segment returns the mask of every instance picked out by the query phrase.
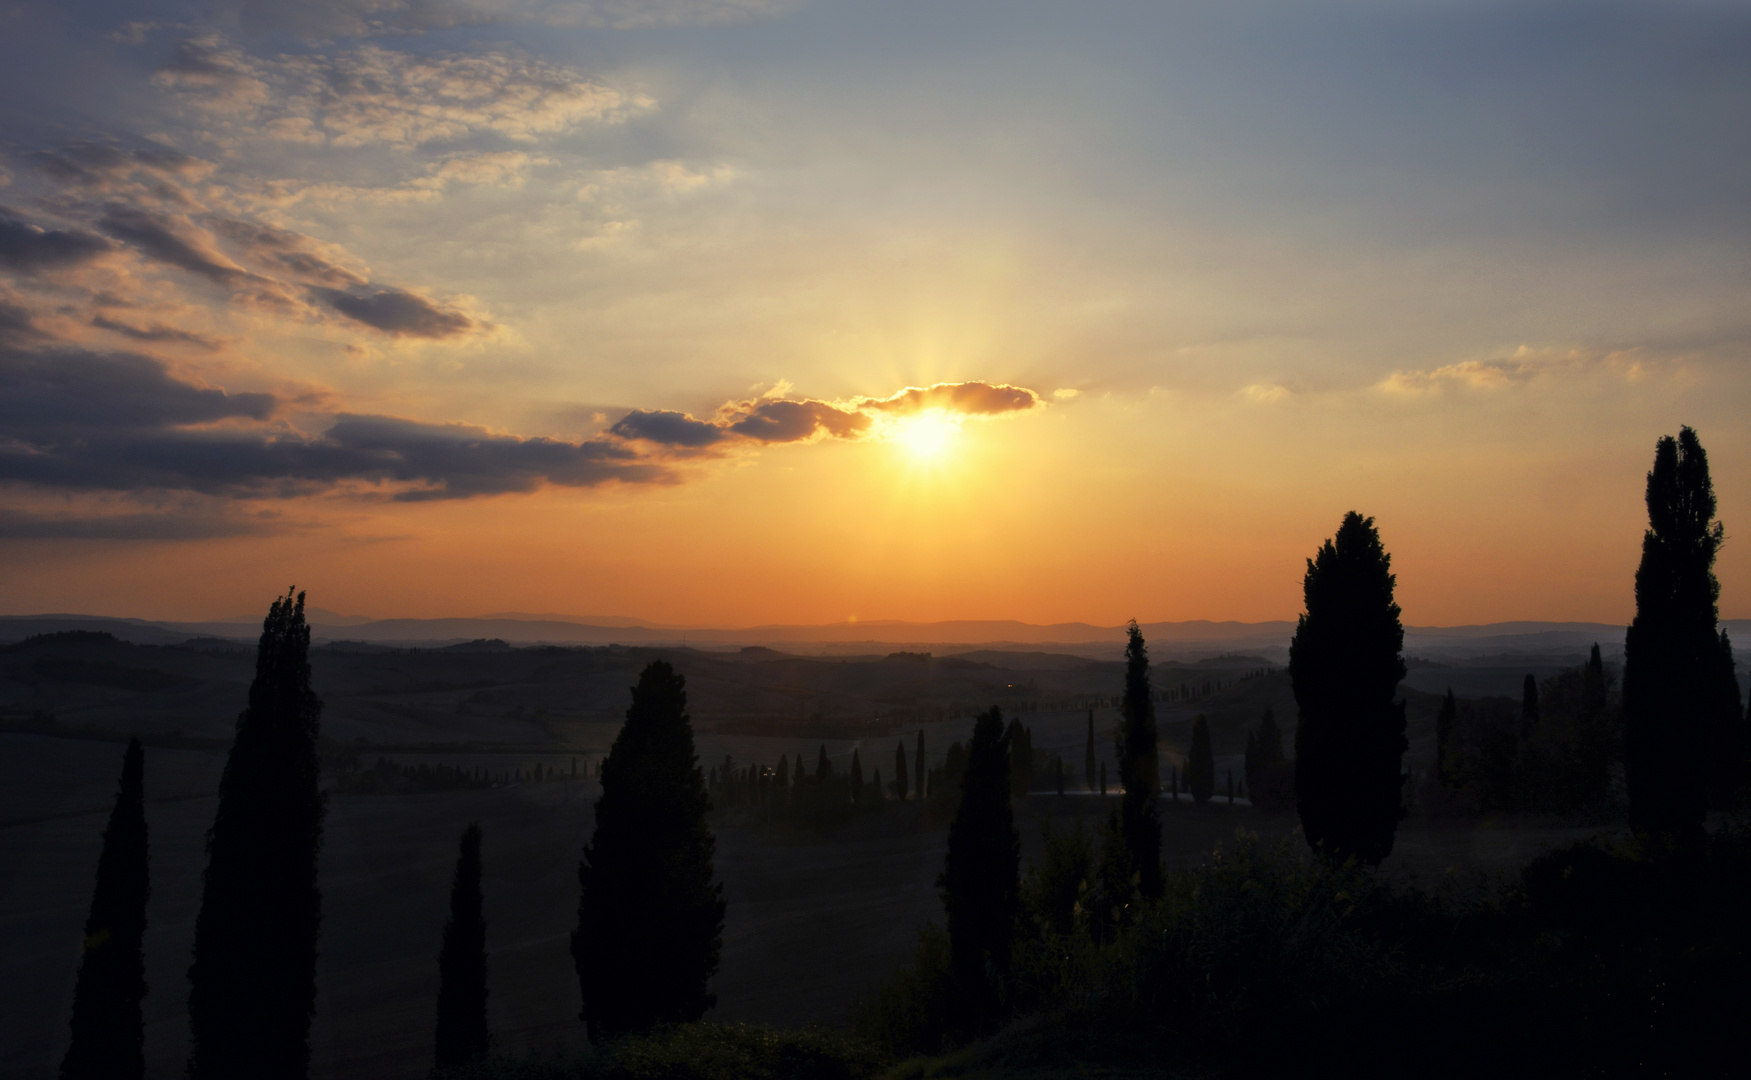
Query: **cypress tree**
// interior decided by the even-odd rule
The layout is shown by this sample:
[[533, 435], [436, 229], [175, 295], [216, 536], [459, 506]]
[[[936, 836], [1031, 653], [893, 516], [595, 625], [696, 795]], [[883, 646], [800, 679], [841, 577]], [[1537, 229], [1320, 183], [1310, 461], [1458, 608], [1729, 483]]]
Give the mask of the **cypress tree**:
[[1096, 786], [1096, 762], [1094, 720], [1094, 709], [1088, 709], [1085, 755], [1085, 789], [1092, 791]]
[[921, 728], [917, 733], [916, 746], [916, 768], [914, 772], [917, 798], [922, 799], [926, 797], [927, 769], [926, 764], [925, 737]]
[[1523, 684], [1521, 716], [1521, 736], [1523, 740], [1529, 737], [1537, 724], [1540, 716], [1538, 688], [1535, 677], [1531, 674], [1526, 674]]
[[1010, 786], [1011, 796], [1017, 798], [1025, 797], [1028, 793], [1030, 778], [1029, 759], [1031, 755], [1027, 730], [1018, 719], [1012, 719], [1008, 724], [1005, 734], [1010, 770]]
[[196, 920], [189, 1006], [191, 1040], [188, 1080], [273, 1080], [305, 1077], [309, 1067], [308, 1032], [315, 1005], [315, 972], [322, 903], [316, 875], [325, 808], [315, 747], [322, 705], [311, 688], [303, 593], [289, 593], [272, 604], [259, 642], [256, 671], [220, 783], [217, 812], [208, 836], [202, 903]]
[[1723, 626], [1720, 630], [1720, 655], [1715, 698], [1710, 712], [1708, 794], [1711, 805], [1721, 809], [1732, 805], [1744, 786], [1751, 743], [1745, 726], [1735, 665], [1728, 630]]
[[1300, 714], [1296, 737], [1296, 802], [1307, 843], [1339, 860], [1353, 856], [1375, 865], [1390, 853], [1402, 808], [1402, 758], [1407, 746], [1404, 702], [1392, 700], [1406, 671], [1401, 654], [1403, 638], [1400, 610], [1393, 598], [1396, 581], [1372, 519], [1347, 513], [1333, 541], [1329, 539], [1308, 563], [1304, 583], [1305, 607], [1290, 649], [1290, 675]]
[[435, 1035], [435, 1061], [438, 1068], [448, 1068], [484, 1058], [490, 1052], [491, 1040], [487, 1020], [487, 962], [481, 881], [480, 828], [472, 822], [462, 834], [450, 899], [450, 917], [443, 930], [442, 945], [438, 963], [440, 976]]
[[1139, 875], [1138, 889], [1145, 898], [1160, 897], [1164, 886], [1160, 860], [1161, 827], [1158, 809], [1159, 769], [1156, 727], [1146, 645], [1137, 623], [1133, 619], [1127, 626], [1125, 689], [1123, 704], [1124, 728], [1120, 763], [1123, 794], [1120, 810], [1121, 827], [1135, 872]]
[[1590, 720], [1597, 718], [1605, 712], [1607, 705], [1607, 687], [1603, 662], [1599, 644], [1594, 642], [1583, 675], [1582, 708], [1584, 716]]
[[1001, 712], [995, 705], [977, 719], [961, 785], [959, 803], [950, 826], [944, 868], [937, 882], [944, 905], [950, 946], [950, 962], [960, 1013], [954, 1026], [969, 1035], [990, 1028], [999, 1018], [1002, 981], [1008, 977], [1019, 895], [1019, 842], [1010, 807], [1010, 768]]
[[863, 790], [863, 778], [858, 749], [854, 747], [850, 770], [850, 786], [852, 801], [857, 802], [861, 801]]
[[1657, 443], [1654, 465], [1647, 478], [1646, 497], [1649, 519], [1635, 581], [1636, 615], [1626, 634], [1623, 682], [1630, 823], [1637, 832], [1693, 836], [1700, 833], [1706, 807], [1704, 787], [1695, 782], [1696, 763], [1706, 760], [1726, 678], [1731, 676], [1731, 654], [1723, 652], [1717, 627], [1719, 586], [1712, 567], [1725, 533], [1714, 517], [1716, 503], [1705, 453], [1693, 430], [1685, 426], [1676, 440], [1663, 436]]
[[824, 743], [819, 748], [815, 777], [818, 782], [829, 778], [834, 774]]
[[908, 797], [909, 781], [907, 769], [906, 750], [903, 739], [896, 743], [895, 772], [895, 791], [898, 799], [903, 801]]
[[1101, 761], [1099, 768], [1099, 792], [1102, 797], [1106, 796], [1108, 789], [1106, 763]]
[[781, 792], [788, 791], [790, 784], [789, 766], [787, 755], [782, 755], [776, 771], [775, 782], [777, 789]]
[[1187, 770], [1188, 787], [1196, 804], [1203, 805], [1213, 796], [1215, 788], [1214, 764], [1212, 748], [1207, 718], [1202, 713], [1194, 718], [1192, 741], [1188, 755]]
[[61, 1080], [139, 1080], [144, 1074], [142, 1001], [147, 992], [144, 969], [143, 942], [149, 893], [148, 832], [143, 809], [143, 749], [137, 737], [126, 748], [116, 801], [103, 836], [94, 890], [86, 923], [71, 1016], [71, 1041], [60, 1067]]
[[708, 802], [688, 714], [684, 677], [660, 659], [646, 666], [634, 688], [626, 719], [601, 769], [602, 796], [595, 805], [596, 829], [579, 865], [580, 896], [578, 928], [572, 937], [572, 951], [583, 1001], [581, 1015], [593, 1043], [656, 1025], [696, 1021], [716, 1000], [705, 988], [719, 964], [725, 907], [721, 885], [713, 880], [714, 838], [705, 824]]
[[[1438, 784], [1445, 788], [1450, 782], [1449, 754], [1453, 748], [1457, 721], [1457, 707], [1454, 693], [1449, 686], [1436, 719], [1436, 754], [1435, 771]], [[1595, 644], [1594, 656], [1599, 655]]]

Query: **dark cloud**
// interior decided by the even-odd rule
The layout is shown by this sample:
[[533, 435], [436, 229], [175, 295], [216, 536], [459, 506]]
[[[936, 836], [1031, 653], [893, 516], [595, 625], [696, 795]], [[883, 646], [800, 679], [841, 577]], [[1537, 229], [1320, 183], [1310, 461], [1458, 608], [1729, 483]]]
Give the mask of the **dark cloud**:
[[171, 376], [160, 361], [128, 353], [102, 353], [70, 348], [39, 349], [0, 349], [0, 438], [17, 438], [29, 443], [86, 438], [108, 431], [135, 430], [199, 424], [238, 418], [265, 420], [278, 404], [272, 394], [231, 392], [199, 387]]
[[841, 409], [822, 401], [777, 399], [744, 403], [736, 408], [727, 429], [734, 434], [765, 443], [793, 442], [811, 438], [819, 431], [834, 437], [847, 438], [862, 434], [870, 428], [871, 422], [867, 416], [853, 410]]
[[325, 288], [314, 288], [311, 292], [330, 307], [353, 320], [394, 336], [439, 339], [465, 334], [477, 328], [476, 321], [456, 311], [447, 310], [416, 294], [388, 288], [365, 292], [349, 292]]
[[168, 215], [119, 204], [108, 207], [98, 224], [106, 233], [135, 247], [150, 258], [222, 284], [230, 285], [247, 276], [245, 271], [231, 263], [185, 222]]
[[671, 447], [702, 448], [722, 441], [726, 436], [723, 428], [711, 423], [698, 420], [679, 412], [659, 410], [633, 410], [609, 429], [611, 434], [624, 439], [643, 440]]
[[400, 500], [458, 498], [534, 490], [546, 484], [591, 488], [608, 482], [655, 483], [674, 479], [668, 467], [614, 438], [576, 442], [497, 434], [473, 425], [425, 423], [387, 416], [339, 414], [329, 429], [316, 435], [251, 422], [269, 418], [278, 402], [269, 394], [234, 393], [199, 387], [173, 377], [160, 362], [138, 355], [99, 353], [69, 348], [23, 349], [0, 349], [0, 479], [66, 490], [107, 491], [185, 491], [228, 496], [297, 495], [348, 484], [389, 485]]
[[29, 221], [0, 206], [0, 264], [26, 274], [86, 262], [111, 249], [110, 243], [102, 237], [80, 230], [47, 229]]
[[885, 399], [862, 399], [857, 403], [860, 408], [900, 414], [936, 409], [972, 416], [988, 416], [1027, 411], [1042, 405], [1042, 398], [1032, 390], [1020, 387], [974, 381], [959, 383], [941, 383], [922, 388], [910, 387]]
[[196, 333], [158, 324], [145, 327], [138, 327], [100, 315], [91, 319], [91, 326], [119, 334], [132, 340], [150, 343], [188, 344], [210, 351], [217, 351], [223, 346], [219, 340]]
[[351, 269], [336, 264], [323, 253], [315, 241], [303, 234], [255, 222], [231, 218], [217, 218], [210, 221], [214, 230], [240, 246], [247, 256], [290, 275], [306, 283], [344, 289], [368, 285], [367, 279]]
[[0, 299], [0, 348], [15, 347], [41, 343], [49, 340], [49, 336], [36, 326], [31, 312], [22, 306]]

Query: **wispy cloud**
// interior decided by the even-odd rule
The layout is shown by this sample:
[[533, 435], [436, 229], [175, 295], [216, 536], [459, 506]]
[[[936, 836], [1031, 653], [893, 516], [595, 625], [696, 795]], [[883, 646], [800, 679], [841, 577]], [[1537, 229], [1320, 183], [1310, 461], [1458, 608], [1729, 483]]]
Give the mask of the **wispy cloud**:
[[1546, 378], [1584, 375], [1608, 370], [1627, 378], [1638, 377], [1646, 371], [1649, 361], [1639, 350], [1610, 351], [1595, 349], [1537, 349], [1522, 345], [1509, 356], [1466, 360], [1425, 370], [1402, 370], [1393, 372], [1379, 383], [1379, 388], [1391, 393], [1413, 395], [1435, 393], [1448, 386], [1483, 391], [1512, 389]]

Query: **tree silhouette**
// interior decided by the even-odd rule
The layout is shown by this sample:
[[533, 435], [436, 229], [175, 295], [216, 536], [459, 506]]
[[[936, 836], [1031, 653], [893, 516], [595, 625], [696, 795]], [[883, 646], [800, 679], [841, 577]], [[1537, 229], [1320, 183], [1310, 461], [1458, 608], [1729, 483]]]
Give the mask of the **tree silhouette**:
[[1393, 600], [1395, 577], [1372, 520], [1350, 511], [1337, 532], [1308, 563], [1304, 583], [1305, 609], [1290, 648], [1290, 675], [1299, 710], [1295, 770], [1297, 806], [1307, 843], [1340, 860], [1353, 856], [1375, 865], [1390, 853], [1402, 808], [1402, 758], [1407, 746], [1404, 702], [1392, 700], [1406, 671], [1401, 655], [1403, 635], [1399, 606]]
[[856, 802], [861, 801], [864, 781], [858, 749], [854, 747], [849, 773], [850, 788], [852, 800]]
[[1161, 829], [1157, 796], [1160, 786], [1156, 728], [1146, 643], [1134, 619], [1127, 626], [1125, 689], [1123, 701], [1124, 724], [1120, 760], [1121, 781], [1124, 787], [1120, 809], [1121, 830], [1129, 849], [1133, 869], [1139, 876], [1138, 889], [1145, 898], [1160, 897], [1164, 886], [1160, 860]]
[[449, 919], [444, 928], [439, 963], [440, 978], [435, 1035], [435, 1061], [438, 1068], [448, 1068], [484, 1058], [492, 1048], [487, 1018], [487, 962], [481, 881], [480, 828], [472, 822], [462, 834], [451, 894]]
[[1194, 720], [1192, 739], [1188, 754], [1187, 769], [1187, 784], [1195, 803], [1200, 805], [1209, 801], [1215, 790], [1215, 778], [1213, 754], [1207, 717], [1199, 713]]
[[95, 885], [85, 930], [71, 1017], [71, 1041], [60, 1067], [61, 1080], [136, 1080], [144, 1076], [142, 1001], [147, 992], [144, 970], [143, 945], [149, 889], [148, 832], [143, 809], [143, 749], [137, 737], [126, 748], [116, 801], [104, 832]]
[[1021, 798], [1028, 794], [1031, 778], [1031, 735], [1018, 719], [1012, 719], [1009, 723], [1004, 736], [1008, 752], [1010, 773], [1010, 789], [1012, 797]]
[[1085, 786], [1087, 790], [1094, 790], [1096, 785], [1096, 757], [1094, 723], [1094, 711], [1091, 707], [1088, 712], [1085, 754]]
[[1529, 737], [1540, 719], [1539, 692], [1535, 677], [1531, 674], [1527, 674], [1523, 681], [1520, 736], [1523, 740]]
[[944, 868], [938, 880], [946, 916], [953, 974], [961, 1013], [954, 1026], [967, 1035], [990, 1028], [999, 1017], [1001, 985], [1009, 973], [1019, 891], [1019, 842], [1010, 807], [1010, 771], [1002, 715], [996, 706], [977, 718], [962, 780], [960, 801], [950, 826]]
[[601, 770], [602, 795], [595, 807], [596, 829], [579, 865], [581, 892], [578, 927], [571, 941], [583, 1002], [581, 1014], [593, 1043], [656, 1025], [695, 1021], [716, 1002], [705, 986], [718, 967], [725, 909], [721, 885], [713, 881], [714, 839], [705, 822], [708, 799], [696, 756], [683, 678], [664, 660], [648, 664], [634, 688], [626, 719]]
[[906, 749], [903, 738], [896, 743], [894, 789], [898, 799], [903, 801], [908, 797], [909, 783]]
[[272, 604], [259, 642], [256, 671], [221, 780], [216, 816], [207, 838], [208, 857], [201, 907], [196, 922], [189, 1005], [191, 1037], [189, 1080], [271, 1080], [306, 1076], [309, 1058], [308, 1033], [315, 1002], [315, 972], [322, 905], [316, 874], [325, 806], [315, 748], [322, 704], [310, 687], [309, 630], [304, 617], [304, 594], [290, 592]]
[[916, 768], [914, 773], [917, 798], [922, 799], [926, 797], [927, 770], [924, 733], [921, 728], [917, 733], [916, 748]]
[[[1706, 807], [1704, 787], [1696, 782], [1697, 762], [1705, 760], [1722, 713], [1723, 686], [1732, 676], [1732, 660], [1717, 629], [1719, 586], [1712, 567], [1725, 533], [1714, 517], [1716, 503], [1705, 453], [1693, 430], [1684, 426], [1677, 439], [1660, 437], [1645, 491], [1649, 520], [1635, 581], [1636, 614], [1626, 634], [1623, 691], [1626, 727], [1626, 774], [1630, 803], [1630, 824], [1637, 832], [1694, 836], [1700, 833]], [[1737, 712], [1736, 679], [1732, 707]]]
[[[1457, 764], [1450, 755], [1457, 749], [1453, 740], [1459, 731], [1459, 702], [1453, 698], [1453, 687], [1448, 685], [1445, 698], [1441, 698], [1441, 709], [1434, 717], [1434, 781], [1444, 788], [1453, 782], [1452, 772]], [[1593, 646], [1593, 655], [1599, 655], [1599, 646]]]

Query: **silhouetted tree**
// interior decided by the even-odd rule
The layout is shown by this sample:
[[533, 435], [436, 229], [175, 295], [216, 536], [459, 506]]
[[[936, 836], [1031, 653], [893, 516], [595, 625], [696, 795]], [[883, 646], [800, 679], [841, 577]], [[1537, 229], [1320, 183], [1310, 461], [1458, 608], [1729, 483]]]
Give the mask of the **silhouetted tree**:
[[819, 749], [815, 774], [817, 782], [825, 781], [833, 776], [833, 770], [824, 743]]
[[1213, 796], [1215, 788], [1214, 761], [1207, 717], [1199, 713], [1194, 719], [1192, 739], [1188, 754], [1187, 769], [1187, 782], [1194, 801], [1200, 805], [1207, 802]]
[[259, 642], [256, 671], [220, 783], [217, 812], [208, 836], [202, 904], [196, 921], [189, 1010], [191, 1037], [189, 1080], [270, 1080], [306, 1076], [309, 1058], [308, 1034], [315, 1001], [315, 971], [322, 902], [316, 876], [324, 813], [316, 748], [322, 704], [310, 687], [309, 630], [304, 617], [304, 594], [290, 592], [272, 604]]
[[[1712, 567], [1725, 533], [1714, 517], [1716, 503], [1705, 453], [1693, 430], [1685, 426], [1676, 440], [1663, 436], [1657, 443], [1654, 465], [1647, 478], [1646, 501], [1650, 519], [1635, 580], [1637, 611], [1626, 635], [1623, 692], [1626, 726], [1626, 760], [1631, 826], [1640, 833], [1699, 834], [1706, 806], [1704, 786], [1696, 782], [1698, 762], [1705, 760], [1722, 719], [1723, 687], [1732, 676], [1732, 662], [1717, 628], [1719, 586]], [[1733, 711], [1738, 706], [1735, 680]]]
[[1403, 635], [1399, 606], [1394, 602], [1395, 577], [1372, 520], [1353, 512], [1346, 514], [1334, 540], [1328, 540], [1308, 563], [1304, 583], [1305, 608], [1290, 648], [1290, 676], [1299, 709], [1295, 770], [1297, 806], [1307, 843], [1340, 860], [1351, 856], [1376, 864], [1390, 853], [1402, 808], [1402, 758], [1407, 746], [1404, 702], [1393, 699], [1406, 670], [1401, 655]]
[[86, 923], [71, 1016], [71, 1041], [60, 1067], [61, 1080], [136, 1080], [144, 1076], [142, 1001], [147, 992], [144, 969], [143, 942], [149, 893], [148, 832], [143, 809], [143, 749], [137, 737], [126, 748], [116, 801], [104, 833], [93, 895]]
[[1001, 985], [1009, 973], [1019, 891], [1019, 843], [1010, 806], [1010, 767], [1001, 711], [995, 706], [977, 719], [962, 781], [960, 802], [950, 826], [944, 869], [938, 881], [945, 910], [952, 968], [962, 1014], [955, 1025], [968, 1035], [989, 1028], [999, 1019]]
[[895, 770], [895, 778], [894, 782], [896, 797], [903, 801], [908, 797], [909, 783], [906, 749], [902, 738], [896, 745]]
[[790, 787], [790, 773], [787, 756], [782, 754], [775, 776], [775, 787], [780, 792], [787, 792]]
[[444, 927], [439, 962], [439, 989], [435, 1035], [435, 1061], [438, 1069], [460, 1065], [486, 1057], [492, 1045], [487, 1019], [487, 963], [481, 882], [480, 831], [478, 824], [470, 824], [462, 835], [451, 893], [449, 919]]
[[1106, 762], [1101, 762], [1099, 768], [1099, 791], [1100, 795], [1105, 796], [1108, 790]]
[[1094, 790], [1096, 786], [1096, 762], [1094, 720], [1094, 711], [1091, 707], [1088, 712], [1085, 754], [1085, 786], [1087, 790]]
[[863, 778], [858, 749], [854, 747], [849, 776], [852, 801], [857, 802], [861, 801], [863, 790]]
[[1018, 719], [1012, 719], [1006, 728], [1005, 739], [1008, 753], [1011, 797], [1026, 797], [1030, 786], [1031, 776], [1031, 735]]
[[1124, 791], [1120, 808], [1121, 826], [1143, 897], [1152, 899], [1162, 895], [1163, 877], [1160, 862], [1161, 827], [1158, 809], [1159, 769], [1156, 728], [1146, 646], [1138, 625], [1133, 619], [1127, 626], [1125, 689], [1123, 701], [1124, 730], [1120, 766]]
[[1523, 740], [1530, 737], [1540, 718], [1538, 685], [1533, 674], [1527, 674], [1523, 681], [1520, 736]]
[[665, 661], [649, 663], [633, 690], [627, 718], [602, 766], [602, 795], [595, 807], [596, 829], [579, 865], [581, 892], [578, 927], [571, 942], [590, 1039], [597, 1042], [655, 1025], [696, 1021], [716, 1000], [705, 988], [718, 967], [725, 909], [721, 885], [712, 880], [715, 841], [704, 820], [708, 802], [695, 752], [683, 677]]
[[[1451, 786], [1454, 761], [1450, 757], [1456, 749], [1457, 702], [1450, 686], [1436, 717], [1435, 775], [1438, 784], [1443, 787]], [[1598, 650], [1595, 645], [1595, 657]]]
[[927, 793], [926, 787], [928, 775], [925, 748], [925, 737], [921, 729], [917, 732], [916, 747], [916, 768], [914, 774], [917, 788], [916, 793], [919, 799], [925, 798]]
[[1722, 808], [1732, 805], [1745, 785], [1751, 741], [1747, 732], [1729, 634], [1723, 626], [1720, 630], [1720, 669], [1715, 687], [1715, 700], [1710, 712], [1708, 794], [1711, 805]]

